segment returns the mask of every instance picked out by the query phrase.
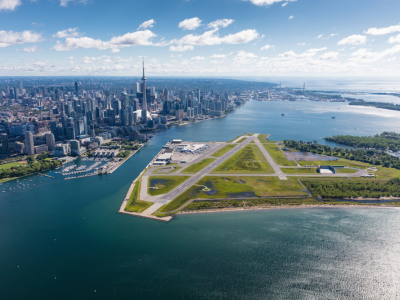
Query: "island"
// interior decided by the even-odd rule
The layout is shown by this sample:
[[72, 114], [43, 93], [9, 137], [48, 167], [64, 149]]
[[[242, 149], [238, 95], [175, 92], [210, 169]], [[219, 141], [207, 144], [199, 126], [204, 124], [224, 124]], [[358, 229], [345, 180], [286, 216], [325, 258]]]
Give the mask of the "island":
[[[253, 209], [307, 205], [328, 205], [349, 204], [356, 205], [374, 203], [372, 200], [392, 198], [391, 204], [396, 205], [395, 197], [400, 197], [400, 188], [398, 188], [399, 174], [398, 170], [357, 160], [358, 156], [348, 159], [334, 148], [325, 145], [321, 148], [331, 156], [316, 152], [312, 148], [321, 149], [318, 144], [289, 141], [282, 142], [269, 140], [269, 135], [248, 133], [228, 142], [186, 142], [178, 139], [168, 142], [157, 155], [132, 183], [120, 208], [119, 213], [168, 222], [175, 214], [208, 211]], [[299, 151], [302, 147], [307, 149], [307, 152]]]

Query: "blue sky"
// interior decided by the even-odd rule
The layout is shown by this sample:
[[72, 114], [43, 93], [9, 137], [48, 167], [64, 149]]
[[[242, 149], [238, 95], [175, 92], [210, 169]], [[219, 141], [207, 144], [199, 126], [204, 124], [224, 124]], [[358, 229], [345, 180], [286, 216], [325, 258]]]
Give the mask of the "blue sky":
[[141, 56], [145, 57], [148, 74], [164, 76], [320, 76], [400, 76], [400, 1], [345, 0], [300, 0], [294, 1], [266, 0], [145, 0], [141, 1], [71, 0], [0, 0], [0, 75], [139, 75]]

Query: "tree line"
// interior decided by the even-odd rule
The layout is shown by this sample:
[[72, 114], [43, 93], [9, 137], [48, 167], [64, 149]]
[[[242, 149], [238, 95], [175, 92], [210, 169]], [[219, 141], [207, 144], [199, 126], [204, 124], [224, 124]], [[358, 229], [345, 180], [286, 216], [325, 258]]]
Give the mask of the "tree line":
[[400, 111], [400, 105], [391, 103], [373, 102], [367, 102], [363, 100], [359, 99], [358, 99], [354, 101], [350, 101], [349, 104], [350, 105], [367, 106], [379, 108], [391, 110]]
[[364, 181], [346, 180], [334, 181], [312, 180], [304, 180], [302, 181], [311, 192], [316, 196], [329, 199], [342, 198], [354, 198], [359, 197], [370, 198], [389, 197], [391, 196], [396, 197], [400, 197], [400, 178], [393, 178], [386, 182], [378, 181]]
[[380, 150], [386, 150], [399, 151], [400, 147], [400, 134], [393, 132], [385, 132], [372, 136], [361, 136], [363, 137], [356, 136], [344, 135], [340, 135], [329, 137], [324, 138], [325, 140], [338, 143], [339, 144], [355, 147], [366, 148], [370, 148]]
[[306, 142], [290, 140], [284, 140], [284, 145], [288, 148], [294, 149], [303, 152], [309, 152], [317, 154], [332, 156], [367, 163], [374, 165], [380, 165], [384, 167], [388, 167], [398, 169], [400, 169], [400, 159], [385, 152], [380, 150], [374, 149], [355, 149], [335, 147], [333, 148], [327, 145], [321, 145], [316, 142], [318, 141], [310, 142]]
[[27, 165], [23, 165], [0, 170], [0, 179], [6, 178], [21, 177], [30, 174], [42, 171], [60, 166], [62, 163], [57, 160], [45, 161], [46, 155], [42, 155], [40, 159], [36, 162], [33, 155], [29, 155], [27, 158]]

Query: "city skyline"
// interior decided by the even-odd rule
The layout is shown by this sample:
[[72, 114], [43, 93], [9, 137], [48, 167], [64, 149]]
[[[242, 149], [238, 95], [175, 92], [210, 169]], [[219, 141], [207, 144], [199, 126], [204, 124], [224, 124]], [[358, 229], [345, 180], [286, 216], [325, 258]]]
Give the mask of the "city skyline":
[[93, 75], [140, 76], [142, 55], [146, 60], [146, 72], [151, 76], [255, 76], [271, 75], [292, 76], [399, 76], [400, 26], [397, 14], [400, 4], [388, 1], [366, 3], [361, 1], [325, 3], [309, 0], [287, 1], [278, 0], [192, 1], [173, 0], [166, 2], [154, 1], [128, 3], [116, 0], [112, 5], [103, 0], [83, 1], [64, 0], [51, 2], [41, 1], [0, 0], [0, 51], [2, 55], [0, 62], [0, 76], [61, 75]]

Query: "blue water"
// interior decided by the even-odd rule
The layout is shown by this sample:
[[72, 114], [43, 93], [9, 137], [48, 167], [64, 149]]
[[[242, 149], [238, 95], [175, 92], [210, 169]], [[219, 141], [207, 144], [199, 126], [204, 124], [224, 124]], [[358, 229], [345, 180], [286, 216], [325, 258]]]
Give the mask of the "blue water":
[[[35, 176], [29, 177], [36, 185], [28, 190], [6, 193], [0, 199], [0, 299], [242, 299], [397, 299], [400, 294], [400, 246], [398, 234], [400, 210], [392, 208], [380, 209], [358, 208], [294, 209], [189, 215], [181, 215], [168, 224], [116, 214], [131, 182], [167, 141], [175, 139], [206, 141], [230, 140], [246, 132], [270, 133], [275, 140], [290, 139], [324, 142], [323, 137], [338, 134], [370, 135], [387, 130], [398, 131], [400, 113], [360, 107], [350, 107], [345, 103], [283, 102], [251, 102], [226, 118], [178, 127], [158, 134], [142, 149], [112, 174], [65, 181]], [[10, 182], [9, 187], [17, 183]]]

